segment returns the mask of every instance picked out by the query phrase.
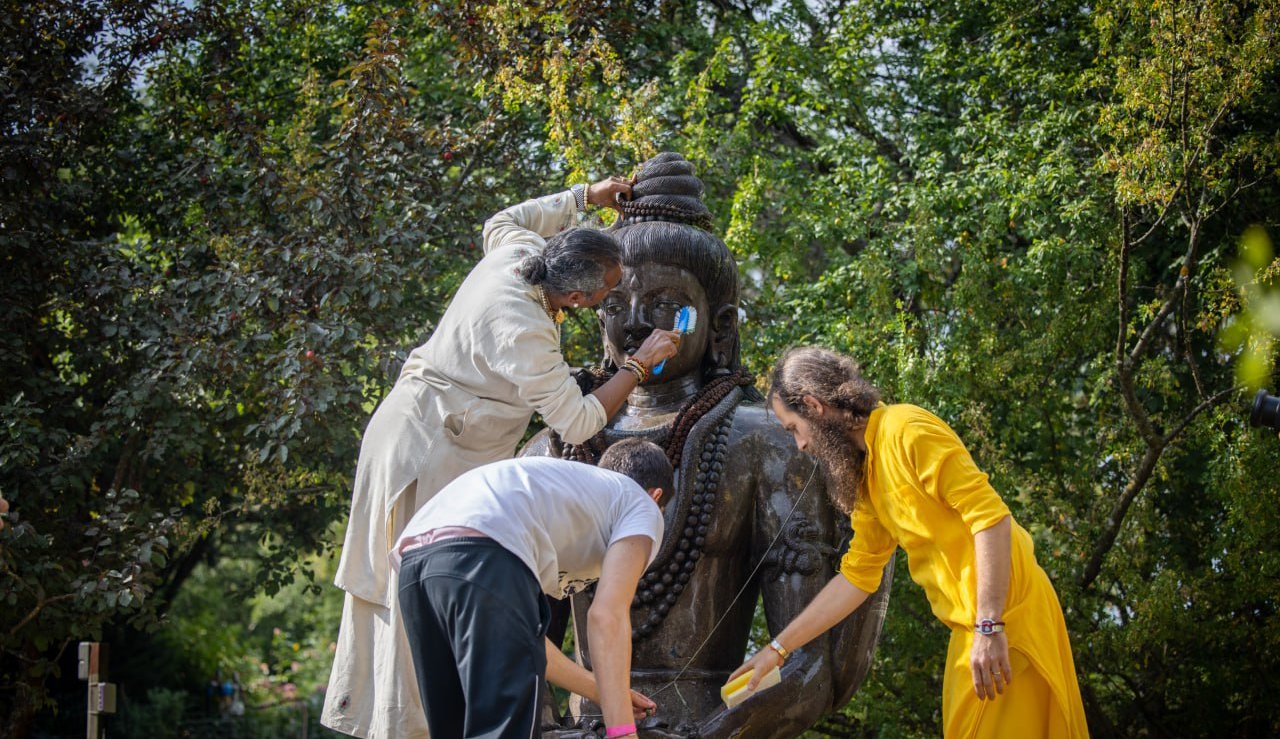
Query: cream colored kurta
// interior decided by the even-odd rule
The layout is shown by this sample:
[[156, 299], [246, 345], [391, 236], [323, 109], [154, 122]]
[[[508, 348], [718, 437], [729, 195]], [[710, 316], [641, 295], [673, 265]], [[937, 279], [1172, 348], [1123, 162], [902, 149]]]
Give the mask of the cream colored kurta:
[[427, 736], [427, 726], [397, 606], [396, 583], [388, 564], [388, 550], [418, 508], [458, 475], [487, 463], [512, 457], [535, 411], [569, 443], [581, 443], [600, 431], [608, 419], [596, 398], [582, 394], [561, 354], [558, 328], [542, 308], [536, 289], [523, 282], [517, 270], [522, 257], [545, 248], [545, 238], [572, 225], [577, 211], [571, 191], [524, 202], [492, 217], [484, 226], [484, 257], [461, 285], [429, 341], [411, 353], [393, 390], [381, 403], [364, 434], [356, 475], [350, 518], [335, 583], [347, 593], [321, 724], [355, 736], [388, 739]]

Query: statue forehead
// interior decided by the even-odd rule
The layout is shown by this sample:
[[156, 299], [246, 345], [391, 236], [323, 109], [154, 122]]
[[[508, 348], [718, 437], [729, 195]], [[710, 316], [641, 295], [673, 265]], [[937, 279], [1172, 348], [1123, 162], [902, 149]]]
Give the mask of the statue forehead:
[[682, 287], [697, 286], [705, 291], [705, 287], [692, 272], [678, 265], [651, 261], [647, 261], [634, 265], [625, 265], [620, 286], [630, 291], [634, 292], [666, 286]]

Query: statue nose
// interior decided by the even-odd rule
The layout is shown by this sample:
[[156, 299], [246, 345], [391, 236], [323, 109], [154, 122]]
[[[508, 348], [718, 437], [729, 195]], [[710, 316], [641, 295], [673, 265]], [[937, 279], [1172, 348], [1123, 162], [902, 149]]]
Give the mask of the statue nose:
[[627, 314], [624, 329], [630, 334], [642, 334], [647, 335], [652, 332], [653, 326], [647, 310], [643, 305], [633, 305]]

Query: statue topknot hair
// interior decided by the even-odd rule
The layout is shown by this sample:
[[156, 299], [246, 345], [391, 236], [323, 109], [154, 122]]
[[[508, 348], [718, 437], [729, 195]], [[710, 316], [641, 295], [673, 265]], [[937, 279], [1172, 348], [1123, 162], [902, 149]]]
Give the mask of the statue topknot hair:
[[622, 204], [622, 217], [617, 227], [648, 221], [660, 221], [690, 225], [710, 231], [713, 217], [701, 198], [704, 191], [703, 183], [697, 176], [693, 165], [676, 152], [664, 152], [645, 162], [637, 172], [631, 200]]

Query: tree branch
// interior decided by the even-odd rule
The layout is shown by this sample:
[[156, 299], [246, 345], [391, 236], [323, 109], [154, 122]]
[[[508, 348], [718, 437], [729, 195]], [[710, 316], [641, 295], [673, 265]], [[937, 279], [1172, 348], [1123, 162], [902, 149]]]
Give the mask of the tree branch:
[[1236, 385], [1219, 392], [1204, 400], [1185, 416], [1164, 438], [1166, 445], [1171, 443], [1200, 414], [1220, 404], [1227, 398], [1243, 389], [1243, 385]]
[[914, 169], [905, 161], [905, 157], [899, 146], [876, 128], [862, 107], [855, 103], [850, 102], [853, 113], [845, 116], [845, 120], [856, 132], [875, 145], [877, 152], [889, 159], [905, 174], [908, 180], [914, 180], [915, 174]]
[[[1119, 324], [1116, 346], [1117, 378], [1123, 400], [1143, 439], [1149, 444], [1157, 442], [1160, 436], [1151, 423], [1149, 416], [1136, 397], [1133, 378], [1133, 354], [1125, 352], [1129, 316], [1127, 302], [1129, 256], [1132, 246], [1130, 239], [1130, 219], [1127, 211], [1121, 211], [1122, 238], [1117, 293]], [[1144, 339], [1140, 339], [1139, 346], [1144, 346], [1149, 339], [1144, 331]], [[1161, 320], [1158, 316], [1152, 325], [1156, 325]], [[1152, 331], [1149, 325], [1147, 332]]]
[[60, 595], [49, 598], [40, 598], [35, 606], [28, 612], [26, 616], [10, 629], [8, 635], [11, 639], [23, 628], [37, 617], [41, 611], [48, 606], [55, 603], [71, 599], [75, 597], [75, 593], [65, 593]]
[[1186, 183], [1185, 175], [1183, 180], [1179, 182], [1174, 191], [1166, 202], [1155, 220], [1144, 234], [1132, 242], [1132, 245], [1136, 247], [1150, 237], [1165, 220], [1173, 205], [1176, 201], [1181, 190]]
[[1124, 350], [1128, 319], [1128, 309], [1127, 302], [1129, 255], [1131, 249], [1129, 217], [1127, 210], [1121, 210], [1122, 240], [1119, 261], [1117, 296], [1119, 323], [1115, 354], [1118, 372], [1124, 372]]
[[1164, 448], [1161, 443], [1154, 446], [1148, 446], [1136, 471], [1113, 508], [1107, 520], [1102, 534], [1094, 548], [1080, 580], [1080, 587], [1082, 591], [1089, 589], [1099, 575], [1105, 557], [1113, 547], [1126, 514], [1134, 500], [1145, 486], [1155, 469]]
[[1201, 413], [1219, 404], [1226, 398], [1240, 390], [1242, 386], [1234, 386], [1217, 393], [1199, 404], [1180, 420], [1178, 424], [1166, 435], [1161, 437], [1153, 444], [1149, 444], [1134, 474], [1108, 518], [1102, 535], [1095, 546], [1081, 578], [1081, 590], [1088, 590], [1099, 575], [1106, 556], [1113, 547], [1128, 510], [1149, 480], [1163, 452], [1187, 427]]

